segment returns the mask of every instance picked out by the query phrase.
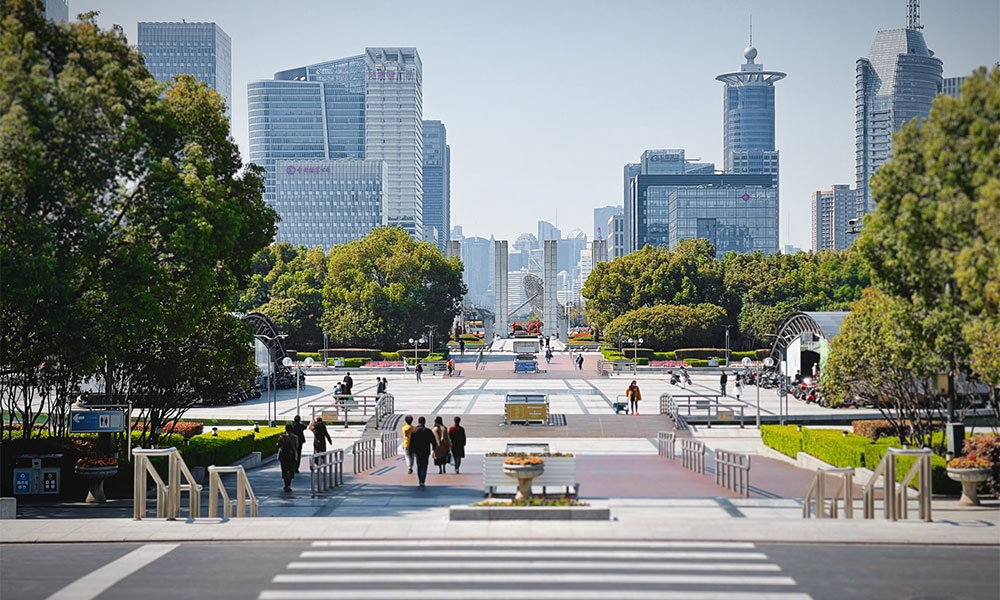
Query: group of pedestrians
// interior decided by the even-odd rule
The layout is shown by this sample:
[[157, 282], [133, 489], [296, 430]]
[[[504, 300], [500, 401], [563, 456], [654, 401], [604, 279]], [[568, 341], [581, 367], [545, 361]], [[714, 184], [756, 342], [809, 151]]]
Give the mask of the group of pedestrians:
[[[278, 458], [281, 469], [285, 492], [292, 492], [291, 483], [295, 475], [299, 472], [305, 440], [305, 431], [307, 427], [302, 421], [300, 416], [296, 415], [291, 424], [286, 424], [284, 433], [279, 436], [278, 443]], [[314, 454], [320, 454], [327, 451], [327, 442], [332, 443], [332, 439], [321, 417], [317, 417], [307, 428], [313, 433], [313, 448]]]
[[[738, 372], [734, 371], [734, 378], [735, 396], [738, 401], [741, 397], [743, 388], [743, 376]], [[720, 376], [720, 390], [722, 396], [727, 396], [726, 392], [728, 380], [727, 372], [723, 370]]]
[[454, 461], [455, 473], [459, 474], [467, 440], [464, 428], [460, 425], [462, 417], [454, 416], [454, 426], [449, 428], [444, 425], [442, 417], [436, 416], [432, 427], [427, 429], [425, 417], [421, 416], [417, 419], [417, 426], [413, 425], [413, 415], [407, 415], [404, 419], [405, 423], [402, 429], [403, 440], [402, 444], [407, 466], [407, 473], [411, 475], [416, 467], [419, 487], [425, 487], [427, 472], [432, 455], [439, 474], [445, 474], [447, 464]]

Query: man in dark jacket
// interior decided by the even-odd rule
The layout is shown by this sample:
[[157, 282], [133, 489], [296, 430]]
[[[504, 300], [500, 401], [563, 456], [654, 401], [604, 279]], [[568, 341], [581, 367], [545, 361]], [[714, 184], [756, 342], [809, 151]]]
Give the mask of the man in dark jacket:
[[425, 426], [426, 422], [425, 417], [421, 416], [418, 420], [418, 427], [411, 432], [409, 448], [416, 458], [419, 486], [424, 488], [427, 473], [429, 458], [432, 451], [437, 445], [433, 432]]
[[460, 466], [465, 454], [464, 450], [467, 440], [464, 428], [460, 425], [461, 417], [455, 415], [454, 420], [454, 425], [449, 429], [449, 433], [452, 446], [451, 453], [454, 460], [455, 470], [456, 475], [460, 473]]
[[296, 436], [293, 430], [292, 424], [286, 424], [284, 433], [279, 436], [278, 443], [278, 457], [281, 468], [282, 477], [284, 484], [283, 490], [286, 492], [292, 492], [291, 485], [290, 485], [296, 471], [299, 444]]
[[376, 396], [381, 397], [386, 391], [386, 381], [379, 377], [378, 376], [377, 381]]
[[348, 371], [343, 379], [342, 393], [349, 396], [351, 395], [353, 386], [353, 379]]
[[728, 380], [728, 377], [725, 371], [723, 370], [720, 377], [720, 387], [722, 396], [726, 396], [726, 388]]
[[313, 431], [314, 439], [314, 454], [320, 454], [326, 452], [326, 443], [329, 441], [332, 445], [332, 439], [329, 434], [326, 426], [321, 417], [317, 417], [315, 421], [309, 428]]
[[296, 415], [293, 420], [292, 431], [296, 436], [298, 441], [297, 456], [295, 471], [297, 474], [299, 471], [302, 454], [302, 449], [305, 443], [305, 437], [304, 433], [307, 428], [303, 423], [300, 416]]

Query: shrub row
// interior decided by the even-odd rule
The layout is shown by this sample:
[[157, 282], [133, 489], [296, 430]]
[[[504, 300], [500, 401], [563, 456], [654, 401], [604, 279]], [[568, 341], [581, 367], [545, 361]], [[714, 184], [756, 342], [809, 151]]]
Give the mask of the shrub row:
[[[161, 436], [164, 434], [177, 434], [186, 439], [202, 434], [204, 430], [204, 424], [201, 422], [187, 421], [182, 421], [175, 423], [168, 423], [163, 429]], [[133, 431], [146, 431], [150, 428], [148, 423], [137, 423], [132, 424]]]
[[673, 361], [677, 360], [676, 353], [672, 351], [667, 352], [654, 352], [654, 359], [661, 361]]
[[278, 437], [284, 432], [284, 427], [260, 427], [258, 432], [254, 432], [254, 441], [253, 450], [261, 453], [261, 457], [269, 456], [277, 452]]
[[[839, 467], [866, 468], [874, 471], [889, 447], [900, 447], [899, 440], [895, 438], [884, 438], [878, 442], [874, 442], [870, 439], [853, 433], [845, 435], [839, 430], [823, 430], [803, 428], [799, 432], [796, 426], [774, 426], [768, 425], [762, 427], [762, 443], [794, 459], [799, 452], [804, 452], [832, 465]], [[939, 493], [957, 493], [961, 486], [947, 477], [946, 460], [940, 456], [934, 454], [931, 458], [932, 478], [932, 489]], [[902, 480], [913, 463], [914, 457], [901, 457], [898, 462], [897, 480]]]
[[[878, 419], [874, 420], [860, 420], [852, 422], [853, 433], [875, 440], [882, 438], [891, 437], [896, 435], [897, 431], [891, 426], [889, 421], [884, 419]], [[908, 427], [912, 423], [909, 421], [905, 421], [904, 426]]]

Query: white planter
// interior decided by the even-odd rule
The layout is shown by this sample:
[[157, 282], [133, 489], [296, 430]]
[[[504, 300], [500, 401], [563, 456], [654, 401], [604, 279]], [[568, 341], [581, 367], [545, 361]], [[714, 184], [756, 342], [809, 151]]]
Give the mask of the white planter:
[[962, 496], [959, 502], [960, 505], [969, 506], [979, 505], [980, 503], [976, 490], [979, 483], [986, 480], [989, 476], [991, 470], [987, 468], [955, 468], [947, 467], [947, 474], [950, 479], [960, 482], [962, 485]]

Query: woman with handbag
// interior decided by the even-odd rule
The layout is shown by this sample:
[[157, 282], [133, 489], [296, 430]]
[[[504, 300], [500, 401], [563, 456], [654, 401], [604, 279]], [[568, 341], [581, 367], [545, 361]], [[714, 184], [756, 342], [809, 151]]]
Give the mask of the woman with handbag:
[[447, 428], [443, 423], [442, 417], [436, 416], [432, 430], [434, 435], [436, 444], [434, 451], [434, 462], [439, 468], [439, 474], [445, 474], [446, 470], [445, 466], [448, 464], [450, 456], [451, 446], [450, 436]]

